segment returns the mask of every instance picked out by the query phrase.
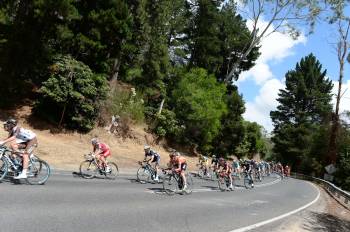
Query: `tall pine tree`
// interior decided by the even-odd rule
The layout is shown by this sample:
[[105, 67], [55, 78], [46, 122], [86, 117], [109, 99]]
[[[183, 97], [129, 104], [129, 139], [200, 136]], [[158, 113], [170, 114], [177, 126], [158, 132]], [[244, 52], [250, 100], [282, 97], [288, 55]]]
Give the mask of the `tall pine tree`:
[[304, 165], [310, 165], [311, 159], [310, 149], [313, 142], [313, 132], [321, 126], [327, 119], [332, 110], [331, 99], [331, 92], [333, 85], [331, 81], [326, 76], [326, 70], [322, 70], [322, 66], [313, 54], [311, 54], [304, 58], [296, 65], [295, 70], [288, 71], [286, 75], [286, 88], [280, 90], [278, 99], [279, 104], [276, 111], [270, 113], [274, 126], [274, 135], [272, 139], [275, 144], [274, 150], [281, 160], [299, 169]]

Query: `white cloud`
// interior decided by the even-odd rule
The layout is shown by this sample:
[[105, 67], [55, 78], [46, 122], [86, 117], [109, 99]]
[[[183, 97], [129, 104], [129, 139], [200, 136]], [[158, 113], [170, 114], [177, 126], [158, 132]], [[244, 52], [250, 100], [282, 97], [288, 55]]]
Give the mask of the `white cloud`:
[[[341, 113], [345, 111], [350, 111], [350, 80], [347, 80], [349, 81], [343, 83], [342, 88], [342, 96], [340, 102], [339, 112]], [[338, 88], [339, 82], [337, 81], [333, 81], [334, 86], [332, 92], [334, 95], [332, 103], [333, 103], [334, 108], [335, 110], [336, 102], [336, 97], [338, 92]]]
[[[268, 80], [274, 78], [273, 74], [268, 63], [273, 62], [280, 62], [285, 58], [293, 54], [293, 47], [299, 44], [306, 44], [306, 38], [303, 34], [296, 40], [292, 39], [288, 34], [284, 34], [280, 32], [275, 32], [270, 35], [262, 39], [261, 46], [260, 50], [261, 54], [257, 61], [254, 67], [248, 71], [242, 73], [238, 81], [238, 84], [245, 81], [249, 79], [253, 79], [258, 85], [262, 85]], [[258, 27], [262, 30], [267, 27], [268, 22], [259, 20]], [[252, 29], [252, 21], [248, 21], [247, 24], [248, 28]], [[273, 29], [272, 27], [268, 29], [265, 35], [269, 34]]]
[[253, 102], [246, 102], [246, 111], [243, 116], [246, 120], [250, 121], [254, 121], [263, 126], [269, 132], [273, 130], [272, 122], [270, 118], [270, 111], [275, 109], [278, 104], [277, 100], [279, 90], [284, 88], [284, 84], [280, 80], [276, 79], [271, 79], [265, 82], [265, 83], [259, 91], [259, 94], [255, 98]]
[[[278, 104], [277, 99], [279, 90], [284, 88], [284, 85], [281, 80], [276, 78], [271, 69], [269, 64], [283, 61], [287, 57], [293, 55], [293, 47], [299, 44], [306, 44], [306, 38], [303, 34], [296, 40], [292, 39], [289, 35], [278, 32], [274, 32], [267, 37], [263, 38], [260, 50], [261, 54], [253, 68], [248, 71], [241, 74], [237, 84], [238, 86], [245, 81], [252, 80], [260, 87], [258, 94], [253, 101], [246, 102], [246, 111], [243, 117], [247, 120], [256, 122], [263, 126], [270, 133], [273, 129], [272, 122], [270, 118], [270, 111], [275, 110]], [[267, 21], [259, 21], [258, 24], [260, 31], [267, 26]], [[247, 24], [248, 28], [252, 29], [252, 21], [248, 21]], [[274, 28], [270, 28], [265, 34], [269, 34]]]

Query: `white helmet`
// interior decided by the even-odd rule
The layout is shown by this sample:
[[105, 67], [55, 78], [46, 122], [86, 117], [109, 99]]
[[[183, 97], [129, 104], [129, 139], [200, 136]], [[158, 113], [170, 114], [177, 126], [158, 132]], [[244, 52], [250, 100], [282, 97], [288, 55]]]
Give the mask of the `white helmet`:
[[95, 138], [91, 139], [92, 146], [93, 145], [97, 145], [98, 143], [98, 139], [96, 138]]
[[150, 146], [149, 145], [145, 145], [144, 148], [144, 150], [146, 150], [150, 149]]

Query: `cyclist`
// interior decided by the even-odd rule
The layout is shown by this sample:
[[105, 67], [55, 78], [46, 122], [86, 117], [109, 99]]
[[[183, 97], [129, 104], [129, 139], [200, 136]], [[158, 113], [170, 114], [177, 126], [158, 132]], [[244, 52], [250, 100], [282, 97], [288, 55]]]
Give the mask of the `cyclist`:
[[160, 161], [160, 155], [158, 153], [151, 149], [149, 145], [145, 145], [144, 147], [145, 155], [144, 162], [149, 162], [154, 163], [154, 168], [156, 171], [154, 181], [159, 181], [158, 175], [159, 171], [158, 169]]
[[218, 167], [219, 173], [225, 175], [229, 177], [230, 183], [229, 189], [233, 190], [233, 185], [232, 174], [231, 176], [232, 172], [232, 167], [225, 159], [221, 157], [220, 159], [219, 157], [218, 163]]
[[215, 156], [217, 155], [213, 155], [212, 157], [211, 166], [213, 169], [214, 172], [218, 167], [218, 161], [219, 161], [218, 157]]
[[98, 162], [99, 167], [101, 168], [100, 163], [102, 163], [102, 167], [106, 167], [105, 168], [106, 173], [111, 171], [109, 166], [107, 164], [106, 158], [112, 154], [108, 145], [99, 141], [98, 138], [94, 138], [90, 140], [93, 147], [93, 155], [97, 157], [100, 162]]
[[170, 153], [169, 158], [170, 156], [170, 165], [173, 169], [174, 172], [178, 173], [181, 177], [183, 181], [184, 185], [182, 190], [186, 190], [187, 188], [187, 183], [185, 175], [186, 167], [187, 169], [187, 164], [186, 159], [182, 156], [181, 156], [179, 152], [172, 152], [174, 153]]
[[[29, 159], [29, 155], [37, 145], [37, 138], [35, 133], [30, 130], [25, 129], [17, 125], [17, 121], [14, 119], [8, 119], [3, 125], [5, 130], [9, 133], [9, 137], [2, 141], [0, 141], [0, 144], [4, 144], [9, 143], [11, 148], [15, 154], [19, 154], [22, 156], [23, 163], [23, 167], [22, 172], [17, 176], [13, 178], [17, 179], [23, 179], [27, 178], [27, 174]], [[20, 152], [19, 149], [25, 149], [24, 152]]]
[[239, 179], [241, 178], [240, 173], [241, 171], [240, 166], [240, 162], [237, 158], [234, 162], [233, 160], [232, 167], [234, 172]]
[[209, 164], [209, 160], [207, 156], [199, 155], [199, 162], [200, 166], [204, 167], [204, 175], [209, 176], [208, 170]]
[[252, 160], [253, 161], [247, 160], [245, 160], [243, 164], [243, 168], [245, 172], [246, 172], [251, 183], [251, 186], [254, 187], [254, 182], [252, 176], [253, 167], [254, 161]]

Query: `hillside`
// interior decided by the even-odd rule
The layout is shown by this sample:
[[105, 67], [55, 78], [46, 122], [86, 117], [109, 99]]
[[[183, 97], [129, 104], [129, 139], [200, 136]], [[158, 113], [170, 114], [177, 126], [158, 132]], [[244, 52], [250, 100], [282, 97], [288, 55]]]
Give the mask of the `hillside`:
[[[62, 133], [51, 133], [50, 128], [51, 126], [36, 120], [34, 124], [30, 118], [31, 112], [31, 107], [27, 106], [24, 106], [15, 111], [11, 111], [1, 110], [0, 115], [1, 124], [8, 116], [12, 116], [19, 120], [19, 124], [26, 128], [33, 130], [37, 135], [39, 143], [37, 150], [37, 155], [48, 162], [54, 169], [78, 170], [79, 164], [83, 159], [83, 155], [88, 153], [91, 149], [90, 140], [95, 134], [99, 137], [101, 141], [106, 142], [111, 148], [112, 152], [112, 156], [109, 160], [117, 162], [120, 170], [131, 169], [137, 168], [137, 161], [142, 160], [143, 158], [143, 146], [147, 143], [145, 138], [147, 134], [142, 126], [133, 126], [131, 132], [134, 138], [132, 139], [122, 139], [110, 134], [103, 128], [97, 128], [87, 134], [71, 133], [72, 132]], [[161, 154], [161, 165], [165, 166], [168, 161], [168, 153], [162, 146], [154, 146], [153, 148]], [[197, 160], [195, 157], [187, 157], [190, 168], [194, 168]], [[0, 134], [1, 139], [6, 137], [7, 133], [1, 127]], [[40, 124], [45, 125], [39, 127]]]

